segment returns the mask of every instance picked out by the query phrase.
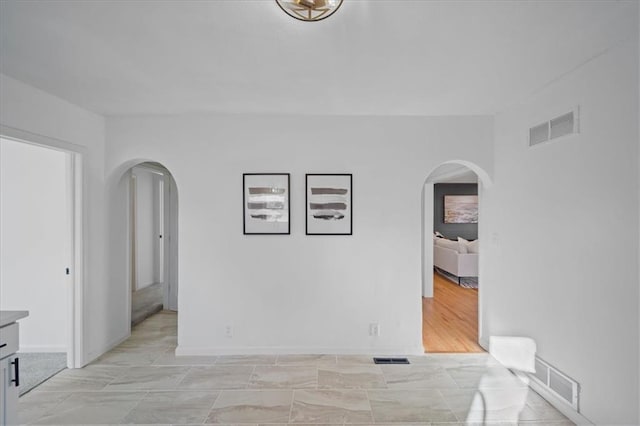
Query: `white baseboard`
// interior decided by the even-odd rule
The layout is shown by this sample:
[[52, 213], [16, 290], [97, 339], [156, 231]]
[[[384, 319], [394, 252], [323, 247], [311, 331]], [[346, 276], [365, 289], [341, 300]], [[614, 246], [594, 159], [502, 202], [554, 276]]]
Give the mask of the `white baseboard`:
[[324, 347], [217, 347], [204, 347], [186, 346], [182, 345], [177, 347], [175, 353], [176, 356], [207, 356], [230, 355], [277, 355], [292, 354], [296, 355], [307, 354], [355, 355], [362, 354], [380, 355], [385, 356], [418, 355], [424, 354], [424, 350], [422, 346], [410, 348], [406, 347], [374, 348], [346, 348]]
[[482, 338], [479, 340], [479, 344], [485, 351], [489, 352], [490, 345], [489, 344], [489, 340], [487, 339]]
[[578, 425], [593, 425], [595, 424], [575, 410], [567, 403], [534, 380], [528, 380], [529, 384], [529, 387], [539, 394], [565, 416]]

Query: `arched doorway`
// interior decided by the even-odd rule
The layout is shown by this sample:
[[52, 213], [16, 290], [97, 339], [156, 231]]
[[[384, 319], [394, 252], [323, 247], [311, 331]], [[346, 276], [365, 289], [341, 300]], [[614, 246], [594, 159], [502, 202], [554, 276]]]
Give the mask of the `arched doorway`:
[[178, 187], [172, 174], [162, 163], [151, 161], [135, 160], [126, 163], [116, 170], [114, 181], [115, 187], [112, 193], [112, 212], [111, 219], [114, 232], [112, 244], [113, 271], [118, 271], [114, 281], [121, 283], [125, 301], [124, 305], [126, 324], [122, 325], [128, 329], [154, 314], [163, 310], [177, 311], [178, 307]]
[[454, 160], [442, 163], [433, 169], [428, 175], [423, 188], [423, 272], [422, 304], [423, 312], [423, 345], [426, 352], [480, 352], [484, 350], [480, 345], [482, 297], [480, 266], [482, 231], [482, 194], [492, 184], [488, 174], [471, 162]]

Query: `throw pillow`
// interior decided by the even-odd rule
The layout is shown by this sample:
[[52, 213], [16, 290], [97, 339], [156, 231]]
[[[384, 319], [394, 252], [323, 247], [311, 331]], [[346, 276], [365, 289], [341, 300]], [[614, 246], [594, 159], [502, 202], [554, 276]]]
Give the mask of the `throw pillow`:
[[469, 253], [478, 254], [479, 244], [479, 240], [477, 239], [468, 243], [467, 248]]
[[461, 254], [467, 254], [468, 252], [468, 248], [467, 246], [469, 242], [465, 239], [460, 237], [458, 237], [458, 243], [459, 247], [458, 252]]

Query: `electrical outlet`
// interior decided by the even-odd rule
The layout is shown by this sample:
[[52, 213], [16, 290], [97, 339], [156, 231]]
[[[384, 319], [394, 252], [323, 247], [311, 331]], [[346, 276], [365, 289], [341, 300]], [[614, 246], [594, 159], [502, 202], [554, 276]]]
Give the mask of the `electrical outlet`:
[[380, 327], [379, 323], [370, 323], [369, 330], [369, 335], [372, 336], [376, 336], [374, 337], [380, 336]]
[[231, 325], [227, 325], [225, 328], [225, 336], [228, 338], [232, 338], [233, 336], [233, 329]]

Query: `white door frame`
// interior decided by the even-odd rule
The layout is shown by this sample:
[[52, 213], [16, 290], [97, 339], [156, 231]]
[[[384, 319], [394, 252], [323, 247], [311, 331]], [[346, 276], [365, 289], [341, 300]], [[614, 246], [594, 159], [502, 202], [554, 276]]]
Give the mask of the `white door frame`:
[[67, 182], [69, 197], [68, 211], [70, 212], [70, 265], [69, 284], [67, 295], [69, 308], [67, 318], [67, 368], [81, 368], [87, 358], [86, 341], [84, 337], [84, 321], [85, 317], [84, 300], [84, 287], [87, 280], [87, 272], [85, 266], [87, 259], [87, 254], [84, 248], [88, 246], [86, 238], [87, 219], [85, 213], [88, 209], [85, 193], [87, 180], [85, 176], [84, 158], [87, 153], [87, 148], [79, 145], [6, 126], [0, 124], [0, 137], [16, 142], [39, 146], [67, 153], [69, 160], [67, 164]]
[[[164, 309], [177, 310], [177, 295], [178, 291], [177, 270], [177, 261], [178, 225], [177, 221], [178, 207], [178, 196], [175, 181], [169, 170], [160, 164], [156, 165], [150, 161], [135, 164], [128, 168], [122, 177], [131, 176], [134, 169], [142, 169], [161, 176], [163, 184], [162, 205], [158, 206], [162, 232], [162, 240], [158, 241], [160, 258], [163, 264], [162, 268], [163, 288], [163, 303]], [[129, 257], [130, 261], [128, 267], [132, 268], [135, 257], [135, 253], [133, 229], [135, 218], [132, 214], [135, 202], [132, 185], [127, 185], [129, 193], [128, 199], [129, 235], [128, 243]], [[131, 297], [129, 293], [128, 300], [128, 314], [131, 315]], [[131, 268], [128, 276], [132, 277]], [[130, 288], [133, 288], [133, 283], [131, 283]], [[130, 316], [127, 324], [130, 324]]]
[[178, 294], [179, 290], [178, 271], [178, 245], [179, 231], [178, 226], [179, 202], [176, 181], [170, 173], [165, 175], [164, 190], [165, 194], [164, 201], [165, 212], [164, 217], [164, 262], [165, 268], [164, 275], [164, 279], [167, 284], [167, 293], [166, 309], [174, 311], [178, 311]]
[[[432, 174], [439, 167], [446, 164], [458, 164], [464, 166], [475, 173], [478, 179], [478, 204], [480, 217], [478, 229], [478, 239], [483, 247], [486, 237], [481, 230], [485, 228], [480, 226], [480, 222], [484, 205], [483, 196], [486, 190], [491, 187], [492, 181], [488, 174], [480, 167], [470, 162], [462, 160], [453, 160], [439, 163], [428, 174], [423, 184], [422, 191], [422, 248], [421, 252], [422, 258], [422, 266], [421, 297], [433, 297], [433, 234], [434, 230], [433, 221], [433, 188], [435, 183], [432, 179]], [[478, 338], [477, 343], [486, 350], [488, 351], [488, 341], [483, 334], [484, 291], [481, 284], [478, 289]], [[481, 254], [479, 266], [481, 273], [483, 269], [484, 255]], [[427, 196], [431, 200], [431, 204], [427, 202]], [[481, 246], [480, 253], [485, 253]], [[429, 205], [430, 209], [425, 208]], [[430, 270], [427, 266], [431, 266]]]

